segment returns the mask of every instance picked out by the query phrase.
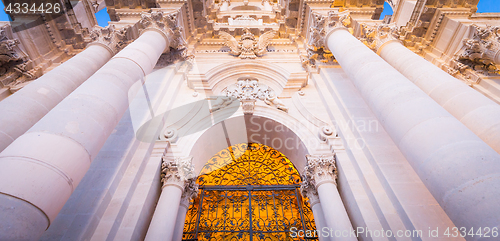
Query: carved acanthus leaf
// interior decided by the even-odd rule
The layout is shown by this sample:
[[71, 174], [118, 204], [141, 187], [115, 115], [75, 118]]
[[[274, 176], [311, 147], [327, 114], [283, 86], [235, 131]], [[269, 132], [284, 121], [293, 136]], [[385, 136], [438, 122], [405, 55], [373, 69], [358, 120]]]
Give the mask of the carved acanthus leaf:
[[309, 35], [307, 42], [310, 47], [308, 48], [326, 48], [326, 35], [331, 31], [336, 28], [347, 28], [352, 34], [353, 30], [351, 27], [351, 19], [348, 11], [344, 11], [340, 12], [337, 10], [330, 11], [326, 17], [318, 13], [312, 13], [312, 27], [310, 28]]
[[131, 27], [125, 27], [120, 29], [116, 29], [114, 25], [109, 25], [106, 27], [100, 27], [98, 26], [91, 30], [89, 36], [94, 43], [102, 44], [108, 47], [114, 53], [116, 53], [126, 46], [131, 40], [127, 37], [127, 33]]
[[500, 64], [500, 27], [496, 26], [489, 26], [483, 28], [473, 25], [472, 37], [464, 39], [462, 48], [457, 53], [451, 61], [450, 66], [454, 69], [453, 74], [459, 74], [466, 78], [471, 75], [470, 71], [473, 71], [479, 74], [490, 76], [495, 75], [499, 75], [500, 71], [496, 65]]
[[148, 29], [154, 29], [164, 34], [169, 40], [169, 48], [178, 50], [185, 48], [186, 42], [183, 36], [183, 28], [180, 23], [178, 18], [179, 14], [179, 11], [173, 12], [168, 14], [160, 11], [156, 11], [148, 14], [142, 14], [139, 21], [141, 32]]
[[386, 43], [390, 41], [399, 41], [399, 32], [397, 26], [394, 24], [379, 24], [371, 26], [365, 24], [361, 24], [361, 28], [362, 32], [360, 39], [365, 45], [376, 51], [378, 51], [381, 46]]
[[311, 185], [315, 186], [317, 189], [321, 185], [328, 182], [336, 184], [336, 178], [337, 178], [335, 162], [335, 157], [332, 153], [331, 155], [306, 155], [307, 163], [308, 163], [305, 168], [303, 174], [303, 179], [310, 180]]
[[194, 178], [194, 167], [192, 163], [192, 157], [188, 157], [182, 158], [178, 157], [174, 158], [170, 158], [166, 156], [162, 156], [161, 177], [161, 181], [163, 184], [163, 186], [168, 185], [176, 185], [184, 189], [189, 183], [189, 180]]

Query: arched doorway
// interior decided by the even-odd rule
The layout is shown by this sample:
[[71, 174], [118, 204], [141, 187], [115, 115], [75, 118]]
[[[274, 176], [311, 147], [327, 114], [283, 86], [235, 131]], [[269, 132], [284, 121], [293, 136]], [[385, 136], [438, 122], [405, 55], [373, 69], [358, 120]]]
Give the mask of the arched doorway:
[[295, 228], [299, 230], [314, 230], [316, 226], [310, 206], [301, 196], [299, 190], [301, 178], [297, 170], [289, 159], [280, 152], [266, 145], [254, 143], [241, 143], [222, 150], [212, 157], [203, 167], [197, 181], [200, 187], [198, 196], [190, 205], [186, 218], [184, 229], [183, 240], [292, 240], [290, 229]]

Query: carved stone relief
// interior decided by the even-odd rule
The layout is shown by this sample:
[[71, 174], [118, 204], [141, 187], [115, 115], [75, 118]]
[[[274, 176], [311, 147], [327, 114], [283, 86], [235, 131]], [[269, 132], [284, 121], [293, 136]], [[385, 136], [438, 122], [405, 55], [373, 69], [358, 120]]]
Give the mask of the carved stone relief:
[[30, 81], [35, 79], [40, 76], [43, 73], [39, 67], [34, 68], [33, 64], [26, 53], [20, 49], [20, 40], [10, 38], [8, 32], [9, 31], [8, 26], [3, 26], [0, 30], [0, 84], [9, 88], [12, 93], [13, 93], [25, 86]]
[[127, 33], [131, 27], [125, 27], [120, 29], [116, 29], [114, 25], [110, 25], [104, 28], [98, 26], [91, 30], [89, 35], [90, 39], [96, 43], [102, 44], [106, 46], [115, 54], [127, 45], [132, 39], [127, 38]]
[[497, 65], [500, 64], [500, 27], [496, 26], [488, 26], [484, 28], [472, 25], [473, 29], [472, 37], [464, 39], [462, 48], [461, 48], [450, 62], [448, 72], [452, 75], [463, 80], [469, 85], [478, 84], [481, 79], [481, 75], [488, 76], [496, 76], [500, 75], [500, 71]]
[[231, 49], [230, 54], [240, 57], [242, 59], [254, 59], [258, 56], [260, 57], [266, 53], [267, 47], [271, 40], [276, 34], [276, 32], [271, 30], [263, 34], [256, 40], [255, 36], [250, 32], [248, 28], [244, 28], [245, 33], [241, 37], [240, 41], [238, 41], [232, 36], [228, 33], [223, 31], [219, 32], [219, 36], [225, 40], [225, 45]]
[[241, 101], [243, 105], [244, 109], [247, 113], [253, 112], [253, 107], [256, 100], [260, 100], [270, 106], [273, 106], [278, 109], [287, 112], [288, 108], [284, 104], [277, 96], [274, 90], [266, 85], [259, 83], [257, 79], [248, 77], [238, 79], [236, 84], [231, 85], [227, 87], [222, 91], [222, 95], [226, 96], [225, 98], [221, 98], [222, 102], [215, 105], [212, 111], [220, 109], [230, 104], [233, 100], [237, 99]]

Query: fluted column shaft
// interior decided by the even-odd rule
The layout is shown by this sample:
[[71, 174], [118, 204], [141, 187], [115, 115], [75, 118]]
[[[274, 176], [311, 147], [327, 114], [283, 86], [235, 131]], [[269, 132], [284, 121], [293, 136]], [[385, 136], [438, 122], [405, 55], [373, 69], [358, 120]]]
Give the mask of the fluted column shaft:
[[498, 153], [500, 153], [500, 105], [491, 100], [477, 91], [471, 88], [461, 81], [455, 78], [405, 47], [400, 42], [392, 41], [382, 46], [378, 51], [381, 57], [405, 76], [421, 89], [439, 104], [471, 130]]
[[174, 231], [173, 238], [172, 240], [176, 241], [178, 240], [182, 240], [185, 221], [185, 220], [189, 206], [189, 200], [186, 198], [181, 198], [181, 200], [176, 219]]
[[172, 241], [176, 223], [176, 218], [178, 214], [179, 204], [183, 190], [181, 187], [173, 185], [169, 185], [163, 187], [162, 191], [146, 236], [144, 241], [155, 241], [157, 240]]
[[343, 28], [337, 28], [327, 34], [327, 45], [331, 51], [378, 119], [409, 162], [454, 223], [459, 227], [475, 228], [497, 226], [500, 221], [500, 207], [497, 203], [500, 198], [500, 155], [405, 77]]
[[[303, 174], [303, 182], [310, 182], [306, 185], [312, 186], [316, 189], [321, 203], [327, 205], [321, 205], [323, 211], [325, 223], [328, 228], [330, 240], [350, 240], [355, 241], [357, 238], [352, 231], [353, 231], [352, 225], [342, 201], [336, 185], [335, 163], [333, 155], [308, 155], [306, 156], [308, 163]], [[304, 184], [300, 188], [304, 190]]]
[[[5, 210], [0, 210], [0, 240], [27, 239], [37, 239], [56, 216], [87, 171], [91, 162], [96, 156], [101, 148], [128, 107], [128, 90], [135, 83], [151, 72], [158, 59], [168, 44], [167, 36], [154, 29], [147, 29], [140, 37], [120, 52], [46, 115], [26, 133], [18, 138], [0, 154], [0, 199], [7, 197], [14, 197], [18, 204], [12, 205], [11, 216], [4, 216]], [[25, 232], [22, 225], [11, 226], [10, 223], [23, 222], [19, 220], [27, 213], [36, 211], [38, 219], [46, 219], [37, 223], [30, 232]]]
[[60, 102], [92, 75], [108, 61], [113, 55], [105, 45], [95, 44], [89, 46], [83, 51], [52, 70], [0, 102], [0, 143], [0, 153], [17, 138], [23, 134]]
[[319, 238], [320, 241], [326, 241], [331, 240], [329, 235], [325, 235], [324, 237], [322, 232], [324, 227], [327, 227], [326, 223], [323, 209], [319, 199], [319, 196], [316, 194], [312, 194], [307, 196], [309, 197], [309, 202], [311, 209], [313, 213], [315, 223]]
[[[198, 187], [193, 176], [194, 167], [192, 164], [192, 157], [170, 159], [165, 156], [162, 159], [162, 191], [145, 238], [146, 241], [150, 241], [163, 240], [168, 241], [177, 240], [181, 240], [173, 235], [179, 235], [177, 231], [179, 219], [185, 219], [187, 209], [179, 210], [181, 199], [185, 202], [196, 195], [198, 191]], [[182, 229], [179, 236], [182, 238]]]

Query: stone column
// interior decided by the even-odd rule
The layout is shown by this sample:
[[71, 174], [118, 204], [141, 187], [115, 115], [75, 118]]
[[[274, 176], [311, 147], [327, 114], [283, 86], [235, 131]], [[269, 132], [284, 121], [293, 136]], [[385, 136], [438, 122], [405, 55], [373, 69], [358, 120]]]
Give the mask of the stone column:
[[307, 185], [315, 188], [319, 197], [319, 201], [325, 205], [321, 205], [326, 223], [326, 226], [330, 232], [330, 240], [357, 240], [356, 236], [353, 236], [351, 231], [353, 230], [351, 223], [336, 186], [336, 175], [335, 158], [333, 154], [329, 155], [306, 155], [307, 165], [305, 168], [302, 179], [306, 181]]
[[145, 239], [147, 241], [163, 240], [168, 241], [177, 240], [173, 239], [181, 198], [185, 190], [189, 192], [189, 188], [197, 188], [196, 184], [194, 184], [193, 175], [194, 167], [192, 164], [192, 157], [182, 158], [176, 158], [172, 160], [164, 156], [162, 159], [162, 191], [147, 233]]
[[313, 212], [314, 219], [319, 238], [320, 241], [325, 241], [330, 240], [330, 236], [322, 236], [322, 231], [324, 227], [327, 227], [325, 219], [324, 214], [316, 188], [313, 183], [313, 182], [310, 178], [304, 175], [303, 174], [302, 179], [301, 188], [300, 188], [302, 196], [308, 198], [308, 201]]
[[[325, 26], [336, 26], [327, 29], [325, 37], [329, 49], [379, 120], [384, 128], [415, 170], [421, 179], [457, 227], [474, 228], [496, 226], [500, 223], [500, 207], [497, 203], [500, 198], [500, 155], [491, 148], [471, 131], [404, 76], [366, 46], [354, 37], [343, 24], [325, 23]], [[343, 23], [338, 13], [332, 13], [328, 20]]]
[[[171, 24], [175, 22], [177, 12], [169, 15], [157, 12], [142, 16], [141, 24], [144, 29], [141, 36], [121, 51], [71, 94], [55, 107], [26, 133], [18, 138], [0, 154], [0, 204], [2, 199], [12, 199], [13, 204], [0, 209], [0, 240], [37, 239], [54, 219], [87, 171], [90, 165], [128, 107], [128, 90], [135, 83], [151, 72], [161, 54], [174, 42], [180, 42], [175, 38], [180, 30]], [[26, 217], [30, 220], [38, 220], [36, 224], [30, 226], [30, 232], [24, 229]]]
[[197, 179], [193, 178], [189, 180], [187, 185], [185, 186], [183, 194], [182, 193], [179, 209], [177, 215], [173, 237], [172, 241], [178, 241], [182, 240], [183, 232], [184, 228], [185, 220], [189, 206], [190, 200], [196, 197], [198, 193], [198, 184], [196, 184], [196, 180]]
[[126, 29], [116, 30], [112, 25], [105, 28], [98, 28], [93, 30], [90, 36], [95, 41], [88, 45], [86, 49], [55, 68], [0, 102], [0, 144], [0, 152], [2, 151], [16, 139], [23, 134], [60, 102], [91, 76], [109, 60], [125, 43], [125, 35]]
[[439, 104], [471, 130], [498, 153], [500, 153], [500, 105], [473, 89], [463, 82], [455, 78], [402, 45], [395, 37], [395, 29], [386, 25], [379, 25], [365, 32], [370, 32], [373, 36], [374, 48], [381, 57], [416, 85]]

